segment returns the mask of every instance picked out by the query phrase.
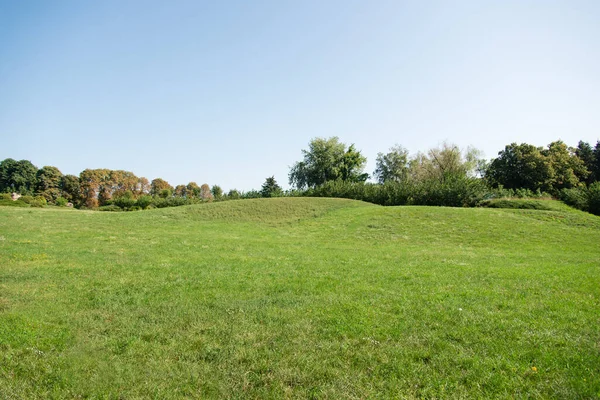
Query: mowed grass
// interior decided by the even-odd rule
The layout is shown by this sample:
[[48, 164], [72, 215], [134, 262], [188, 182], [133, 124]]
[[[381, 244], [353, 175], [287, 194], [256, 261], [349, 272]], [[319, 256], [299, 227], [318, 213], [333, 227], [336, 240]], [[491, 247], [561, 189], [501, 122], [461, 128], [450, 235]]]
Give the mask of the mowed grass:
[[303, 198], [246, 200], [130, 213], [107, 213], [71, 210], [0, 208], [0, 398], [579, 398], [600, 398], [600, 218], [558, 206], [557, 211], [418, 207], [382, 207], [348, 200]]

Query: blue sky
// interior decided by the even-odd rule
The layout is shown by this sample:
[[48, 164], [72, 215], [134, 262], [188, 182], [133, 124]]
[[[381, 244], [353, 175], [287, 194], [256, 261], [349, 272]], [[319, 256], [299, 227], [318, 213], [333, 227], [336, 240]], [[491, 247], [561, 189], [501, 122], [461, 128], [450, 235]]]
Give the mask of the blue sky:
[[0, 158], [28, 159], [38, 166], [55, 165], [64, 173], [78, 174], [85, 168], [125, 169], [150, 179], [161, 177], [174, 185], [193, 181], [246, 190], [259, 187], [271, 174], [286, 188], [289, 166], [298, 161], [311, 138], [337, 136], [345, 143], [354, 143], [369, 160], [367, 172], [374, 170], [376, 154], [398, 143], [415, 153], [448, 141], [463, 147], [476, 146], [490, 159], [512, 141], [544, 146], [558, 138], [573, 146], [581, 139], [594, 144], [600, 137], [600, 1], [507, 0], [503, 1], [356, 1], [352, 0], [252, 1], [25, 1], [0, 0]]

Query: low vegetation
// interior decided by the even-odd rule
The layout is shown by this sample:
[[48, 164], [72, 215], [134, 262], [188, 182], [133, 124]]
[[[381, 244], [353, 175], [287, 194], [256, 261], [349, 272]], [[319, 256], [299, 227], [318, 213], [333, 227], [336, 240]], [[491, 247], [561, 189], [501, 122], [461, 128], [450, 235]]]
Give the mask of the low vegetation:
[[538, 200], [546, 209], [496, 208], [384, 207], [352, 200], [317, 198], [276, 198], [209, 203], [129, 213], [103, 213], [63, 208], [0, 208], [0, 398], [519, 398], [596, 398], [600, 396], [600, 327], [597, 316], [600, 305], [600, 219], [551, 200]]

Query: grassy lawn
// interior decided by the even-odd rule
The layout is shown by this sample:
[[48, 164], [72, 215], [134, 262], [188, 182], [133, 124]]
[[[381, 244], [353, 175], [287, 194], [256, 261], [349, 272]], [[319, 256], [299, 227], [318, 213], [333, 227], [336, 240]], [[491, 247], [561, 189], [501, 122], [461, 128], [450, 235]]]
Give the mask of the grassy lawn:
[[526, 398], [600, 398], [600, 218], [560, 206], [549, 210], [412, 207], [382, 207], [348, 200], [299, 198], [245, 200], [127, 213], [107, 213], [62, 209], [0, 208], [0, 398]]

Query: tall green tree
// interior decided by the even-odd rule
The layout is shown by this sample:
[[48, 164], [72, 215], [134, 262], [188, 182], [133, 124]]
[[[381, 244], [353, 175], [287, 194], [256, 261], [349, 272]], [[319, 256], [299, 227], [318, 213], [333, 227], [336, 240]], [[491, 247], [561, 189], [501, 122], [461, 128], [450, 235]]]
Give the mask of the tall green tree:
[[344, 154], [340, 168], [340, 175], [341, 180], [351, 182], [363, 182], [367, 180], [369, 176], [368, 174], [363, 172], [364, 166], [366, 163], [367, 159], [356, 149], [354, 144], [351, 144]]
[[76, 203], [80, 201], [81, 194], [79, 178], [77, 176], [68, 174], [63, 176], [61, 180], [61, 196], [68, 200], [68, 201], [72, 203]]
[[513, 143], [506, 146], [490, 164], [486, 173], [486, 178], [491, 185], [496, 187], [500, 185], [506, 188], [511, 189], [525, 188], [533, 191], [540, 190], [549, 191], [551, 188], [554, 172], [550, 163], [542, 152], [543, 149], [525, 143], [519, 144]]
[[281, 196], [283, 192], [281, 187], [277, 183], [273, 175], [267, 178], [263, 184], [260, 192], [262, 197], [268, 198], [273, 197], [277, 197]]
[[551, 187], [551, 191], [556, 192], [562, 189], [576, 187], [580, 181], [580, 176], [583, 181], [587, 179], [589, 172], [586, 167], [584, 161], [577, 156], [575, 149], [568, 147], [563, 141], [556, 141], [549, 144], [548, 147], [541, 152], [547, 159], [552, 169]]
[[[592, 148], [590, 144], [586, 142], [580, 141], [575, 151], [578, 158], [581, 159], [585, 166], [587, 171], [589, 174], [585, 180], [588, 185], [598, 181], [600, 181], [600, 141], [597, 141], [596, 145]], [[581, 176], [579, 180], [583, 180]]]
[[600, 181], [600, 139], [596, 144], [594, 150], [594, 159], [590, 172], [593, 174], [594, 182]]
[[63, 174], [59, 169], [53, 166], [45, 166], [37, 171], [36, 176], [37, 183], [36, 188], [36, 192], [45, 198], [47, 202], [55, 202], [57, 198], [61, 196], [61, 186]]
[[588, 184], [589, 184], [597, 180], [596, 175], [594, 169], [595, 159], [595, 155], [594, 148], [588, 143], [583, 141], [579, 141], [577, 146], [575, 150], [575, 154], [581, 161], [585, 167], [587, 172], [587, 176], [578, 176], [579, 180]]
[[376, 168], [374, 172], [374, 176], [379, 183], [383, 184], [384, 182], [391, 181], [398, 182], [406, 180], [408, 176], [408, 158], [409, 154], [407, 150], [399, 145], [397, 145], [389, 149], [388, 153], [378, 153], [376, 160]]
[[9, 158], [0, 162], [0, 192], [15, 192], [24, 195], [33, 195], [36, 189], [37, 181], [37, 168], [29, 160], [21, 160], [19, 161]]
[[223, 196], [223, 190], [220, 186], [216, 185], [213, 185], [211, 189], [211, 192], [215, 200], [221, 200]]
[[332, 137], [328, 139], [320, 138], [316, 138], [310, 141], [308, 150], [302, 150], [303, 160], [295, 163], [290, 169], [289, 178], [289, 183], [299, 189], [303, 189], [309, 187], [315, 187], [328, 181], [334, 180], [359, 181], [365, 181], [368, 177], [363, 171], [367, 159], [352, 145], [347, 150], [345, 144], [340, 142], [338, 137]]

